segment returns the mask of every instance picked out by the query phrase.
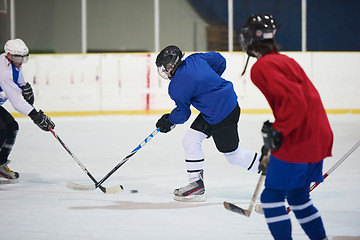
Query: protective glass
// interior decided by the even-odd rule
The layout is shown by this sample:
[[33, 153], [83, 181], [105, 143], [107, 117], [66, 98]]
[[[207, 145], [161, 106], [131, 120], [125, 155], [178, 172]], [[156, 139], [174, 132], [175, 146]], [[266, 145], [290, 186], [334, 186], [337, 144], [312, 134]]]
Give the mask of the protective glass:
[[29, 55], [22, 56], [20, 55], [11, 55], [11, 60], [17, 63], [22, 64], [26, 63], [28, 61]]

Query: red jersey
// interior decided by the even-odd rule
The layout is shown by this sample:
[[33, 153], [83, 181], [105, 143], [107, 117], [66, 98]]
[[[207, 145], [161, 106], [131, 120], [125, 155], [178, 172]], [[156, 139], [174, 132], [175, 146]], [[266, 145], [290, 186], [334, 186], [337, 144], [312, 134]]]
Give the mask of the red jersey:
[[301, 67], [294, 59], [282, 54], [273, 52], [260, 57], [251, 69], [251, 78], [253, 82], [265, 96], [273, 112], [275, 119], [273, 127], [282, 132], [283, 138], [281, 147], [277, 150], [271, 152], [274, 157], [288, 162], [299, 163], [309, 163], [318, 162], [331, 155], [333, 140], [333, 134], [324, 108], [318, 92]]

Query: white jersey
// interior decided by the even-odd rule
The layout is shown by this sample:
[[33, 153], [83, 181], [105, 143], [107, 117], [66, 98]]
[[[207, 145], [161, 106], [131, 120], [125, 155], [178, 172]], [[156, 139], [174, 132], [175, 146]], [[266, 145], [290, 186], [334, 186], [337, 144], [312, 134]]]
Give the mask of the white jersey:
[[22, 67], [18, 68], [12, 65], [6, 57], [6, 53], [0, 54], [0, 106], [4, 104], [8, 99], [15, 110], [19, 112], [24, 115], [28, 115], [34, 108], [23, 98], [22, 93], [21, 86], [25, 85], [24, 78], [22, 72]]

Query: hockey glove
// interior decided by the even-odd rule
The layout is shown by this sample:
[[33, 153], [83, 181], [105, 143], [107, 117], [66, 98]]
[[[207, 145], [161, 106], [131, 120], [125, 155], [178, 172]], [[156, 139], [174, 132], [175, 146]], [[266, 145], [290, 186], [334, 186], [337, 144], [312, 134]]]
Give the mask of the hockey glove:
[[21, 86], [22, 91], [22, 95], [25, 100], [31, 105], [33, 105], [34, 101], [34, 97], [33, 90], [30, 84], [27, 82], [25, 85]]
[[175, 124], [171, 123], [168, 119], [168, 118], [170, 114], [165, 114], [157, 121], [156, 126], [158, 128], [160, 128], [160, 132], [165, 133], [169, 132], [170, 131], [174, 128], [175, 128]]
[[49, 128], [54, 129], [55, 127], [55, 125], [49, 117], [44, 114], [42, 110], [38, 110], [40, 111], [38, 113], [34, 108], [29, 114], [29, 116], [38, 127], [45, 131], [49, 131]]
[[281, 146], [282, 140], [282, 136], [281, 132], [273, 128], [272, 127], [272, 123], [268, 121], [264, 122], [261, 132], [262, 131], [263, 140], [264, 142], [264, 146], [270, 150], [277, 150]]
[[265, 175], [266, 173], [269, 161], [269, 159], [268, 155], [269, 149], [264, 145], [261, 150], [261, 156], [259, 160], [260, 162], [258, 168], [259, 172], [261, 172]]

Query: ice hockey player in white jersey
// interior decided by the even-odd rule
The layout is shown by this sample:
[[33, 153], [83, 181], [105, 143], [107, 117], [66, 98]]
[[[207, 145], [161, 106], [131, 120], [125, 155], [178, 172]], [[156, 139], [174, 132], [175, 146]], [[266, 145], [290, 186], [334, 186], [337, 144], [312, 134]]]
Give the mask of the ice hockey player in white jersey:
[[29, 55], [29, 50], [25, 43], [20, 39], [13, 39], [7, 41], [4, 47], [5, 53], [0, 55], [0, 177], [12, 180], [19, 178], [19, 173], [9, 169], [8, 165], [10, 161], [8, 158], [14, 144], [19, 127], [18, 123], [13, 117], [2, 105], [8, 100], [9, 100], [15, 110], [22, 114], [31, 118], [35, 124], [45, 131], [49, 131], [49, 127], [53, 129], [55, 125], [49, 117], [44, 114], [41, 110], [37, 111], [33, 106], [34, 100], [34, 96], [32, 88], [29, 83], [25, 83], [22, 71], [22, 64], [27, 62]]

